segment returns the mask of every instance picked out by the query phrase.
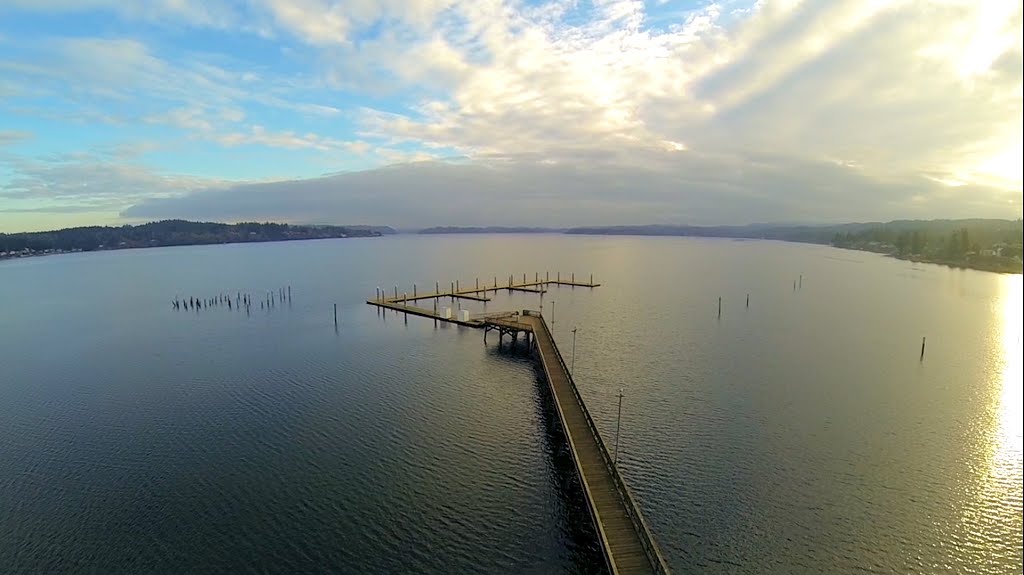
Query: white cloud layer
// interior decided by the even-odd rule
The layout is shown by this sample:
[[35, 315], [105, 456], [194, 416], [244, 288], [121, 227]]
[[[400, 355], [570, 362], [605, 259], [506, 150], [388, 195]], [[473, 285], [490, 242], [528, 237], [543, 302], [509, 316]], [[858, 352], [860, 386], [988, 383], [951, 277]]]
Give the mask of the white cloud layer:
[[[418, 102], [415, 114], [367, 116], [370, 132], [452, 147], [474, 155], [514, 155], [526, 152], [571, 159], [575, 150], [613, 151], [618, 155], [680, 143], [687, 149], [741, 155], [770, 153], [811, 161], [838, 162], [876, 178], [914, 176], [959, 177], [1021, 141], [1020, 8], [1004, 2], [803, 2], [783, 9], [770, 2], [743, 21], [723, 23], [722, 8], [714, 4], [666, 30], [643, 29], [643, 3], [622, 0], [602, 3], [584, 25], [568, 26], [512, 11], [482, 14], [467, 8], [463, 14], [481, 34], [465, 40], [461, 28], [449, 23], [416, 50], [417, 60], [391, 59], [398, 76], [445, 78], [448, 84], [443, 95]], [[997, 168], [1006, 184], [1020, 186], [1020, 163]]]

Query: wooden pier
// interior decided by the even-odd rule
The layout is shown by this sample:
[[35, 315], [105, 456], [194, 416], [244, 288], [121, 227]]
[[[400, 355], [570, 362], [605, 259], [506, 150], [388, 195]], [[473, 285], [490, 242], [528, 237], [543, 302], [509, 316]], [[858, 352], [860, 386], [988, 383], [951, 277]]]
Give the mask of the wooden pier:
[[523, 322], [532, 325], [536, 350], [541, 362], [587, 501], [587, 506], [599, 537], [602, 549], [610, 572], [617, 575], [636, 574], [669, 574], [669, 569], [637, 504], [620, 473], [589, 412], [556, 345], [544, 318], [537, 312], [524, 312]]
[[[504, 335], [509, 335], [514, 345], [521, 333], [526, 335], [526, 342], [535, 352], [541, 364], [584, 494], [588, 511], [594, 525], [609, 572], [615, 575], [648, 574], [666, 574], [670, 572], [650, 529], [593, 420], [541, 313], [535, 311], [503, 312], [472, 316], [467, 320], [442, 317], [431, 310], [407, 305], [411, 298], [384, 298], [379, 295], [367, 304], [464, 326], [484, 329], [485, 338], [489, 331], [499, 331], [499, 344]], [[537, 289], [557, 282], [542, 280], [515, 284], [510, 280], [507, 285], [463, 290], [470, 293], [527, 287]], [[415, 296], [420, 299], [427, 297], [451, 297], [450, 293]], [[573, 282], [569, 285], [597, 287], [594, 283], [580, 284]]]

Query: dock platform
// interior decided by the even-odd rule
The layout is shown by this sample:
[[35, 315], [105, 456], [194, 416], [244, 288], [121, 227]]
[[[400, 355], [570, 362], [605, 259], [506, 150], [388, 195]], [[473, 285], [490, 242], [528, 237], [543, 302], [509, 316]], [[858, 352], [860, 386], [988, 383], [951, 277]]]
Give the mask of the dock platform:
[[562, 280], [558, 275], [555, 280], [541, 279], [537, 273], [534, 281], [528, 281], [525, 275], [522, 282], [515, 282], [512, 276], [508, 278], [507, 283], [499, 283], [496, 276], [490, 285], [482, 285], [477, 277], [473, 288], [461, 288], [457, 282], [451, 282], [451, 287], [448, 291], [444, 291], [439, 288], [440, 281], [435, 286], [435, 292], [419, 293], [415, 284], [412, 293], [398, 293], [398, 286], [395, 286], [394, 296], [387, 296], [385, 291], [379, 288], [375, 299], [367, 302], [373, 305], [384, 303], [400, 303], [431, 299], [453, 298], [485, 302], [491, 300], [487, 296], [488, 292], [513, 291], [541, 294], [546, 293], [548, 287], [553, 285], [558, 286], [589, 288], [601, 287], [599, 283], [594, 283], [592, 274], [588, 282], [576, 282], [574, 275], [568, 280]]

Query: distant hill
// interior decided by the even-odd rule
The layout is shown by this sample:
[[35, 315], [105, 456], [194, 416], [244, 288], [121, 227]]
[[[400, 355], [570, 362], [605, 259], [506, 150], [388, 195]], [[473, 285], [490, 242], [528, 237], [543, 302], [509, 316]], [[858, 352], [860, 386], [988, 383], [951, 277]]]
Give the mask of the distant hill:
[[887, 222], [852, 223], [833, 225], [787, 225], [755, 224], [740, 226], [680, 226], [662, 225], [583, 227], [568, 229], [567, 234], [679, 236], [766, 239], [831, 245], [837, 247], [887, 254], [896, 258], [1008, 273], [1021, 273], [1022, 225], [1022, 220], [974, 219], [955, 220], [898, 220]]
[[674, 236], [715, 237], [761, 239], [769, 239], [813, 243], [829, 243], [837, 231], [854, 233], [880, 225], [879, 223], [850, 223], [837, 225], [795, 225], [753, 224], [738, 226], [708, 226], [662, 225], [606, 226], [570, 228], [566, 233], [571, 234], [617, 235]]
[[394, 235], [398, 233], [394, 228], [387, 226], [357, 225], [342, 225], [340, 226], [329, 226], [332, 227], [341, 227], [350, 230], [360, 232], [376, 232], [377, 235]]
[[382, 232], [368, 226], [295, 225], [271, 223], [245, 223], [231, 224], [174, 220], [166, 220], [138, 225], [128, 225], [117, 227], [96, 226], [72, 228], [53, 231], [6, 234], [0, 233], [0, 257], [19, 257], [46, 253], [168, 246], [281, 241], [291, 240], [381, 236]]
[[516, 227], [498, 226], [476, 227], [441, 226], [443, 227], [433, 227], [420, 230], [418, 233], [423, 234], [464, 234], [487, 233], [559, 233], [565, 231], [564, 229], [537, 227]]
[[[948, 234], [954, 230], [968, 228], [986, 236], [993, 235], [1011, 241], [1015, 230], [1019, 237], [1021, 220], [975, 219], [956, 220], [898, 220], [887, 222], [873, 222], [818, 225], [751, 224], [739, 226], [638, 225], [628, 226], [598, 226], [570, 228], [566, 233], [571, 234], [676, 236], [718, 237], [763, 239], [773, 239], [789, 241], [816, 243], [832, 243], [838, 233], [856, 235], [870, 230], [903, 231], [916, 231], [934, 234]], [[1009, 232], [1009, 238], [1003, 238]]]

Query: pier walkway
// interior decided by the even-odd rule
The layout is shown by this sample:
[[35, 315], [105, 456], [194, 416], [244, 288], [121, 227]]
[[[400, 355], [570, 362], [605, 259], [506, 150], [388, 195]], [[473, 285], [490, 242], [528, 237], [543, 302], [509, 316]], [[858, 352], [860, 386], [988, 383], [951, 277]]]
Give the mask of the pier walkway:
[[543, 317], [535, 312], [525, 312], [519, 321], [532, 326], [535, 344], [587, 501], [587, 506], [597, 531], [610, 572], [614, 574], [668, 574], [669, 570], [632, 494], [626, 485], [580, 395]]

